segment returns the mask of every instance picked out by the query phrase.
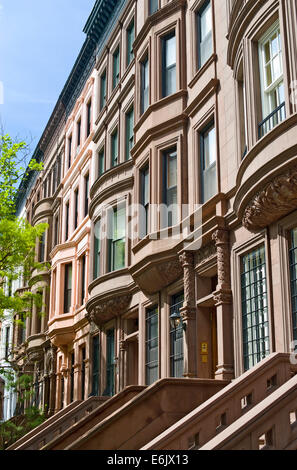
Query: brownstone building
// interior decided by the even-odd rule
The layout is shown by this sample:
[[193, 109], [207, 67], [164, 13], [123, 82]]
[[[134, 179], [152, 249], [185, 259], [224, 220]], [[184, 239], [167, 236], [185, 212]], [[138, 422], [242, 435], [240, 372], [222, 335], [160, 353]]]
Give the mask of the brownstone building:
[[36, 307], [26, 318], [26, 329], [15, 330], [15, 368], [33, 373], [36, 390], [35, 401], [49, 411], [48, 421], [13, 446], [18, 449], [226, 449], [297, 448], [297, 384], [294, 343], [297, 339], [296, 295], [297, 203], [297, 104], [296, 31], [297, 9], [295, 0], [97, 0], [85, 26], [86, 40], [34, 154], [44, 162], [44, 171], [20, 185], [19, 207], [25, 203], [28, 220], [33, 224], [46, 221], [50, 227], [37, 247], [37, 259], [49, 262], [35, 288], [43, 297], [46, 314], [40, 317]]

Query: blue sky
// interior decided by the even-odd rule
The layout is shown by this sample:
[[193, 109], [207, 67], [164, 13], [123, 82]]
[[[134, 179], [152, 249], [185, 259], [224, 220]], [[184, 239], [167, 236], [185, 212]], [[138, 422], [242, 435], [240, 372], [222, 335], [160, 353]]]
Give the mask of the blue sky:
[[[86, 36], [82, 31], [93, 6], [96, 0], [0, 0], [0, 119], [5, 132], [13, 136], [30, 142], [32, 151], [36, 146], [77, 57]], [[3, 83], [4, 99], [1, 105], [1, 87]]]

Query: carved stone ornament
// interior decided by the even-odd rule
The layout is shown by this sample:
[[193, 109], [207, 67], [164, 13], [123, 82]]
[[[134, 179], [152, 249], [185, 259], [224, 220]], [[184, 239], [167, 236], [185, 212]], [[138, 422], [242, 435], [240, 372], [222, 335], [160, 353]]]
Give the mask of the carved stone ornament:
[[91, 311], [89, 315], [89, 319], [91, 319], [95, 324], [99, 325], [125, 312], [132, 298], [131, 294], [127, 294], [129, 295], [115, 296], [109, 299], [100, 301]]
[[213, 296], [215, 304], [215, 306], [221, 305], [224, 304], [231, 304], [232, 302], [232, 291], [230, 290], [220, 290], [215, 292], [214, 292]]
[[208, 261], [208, 260], [216, 255], [216, 246], [214, 242], [213, 242], [206, 245], [200, 249], [199, 250], [196, 255], [196, 263], [198, 266]]
[[277, 176], [262, 190], [256, 194], [245, 210], [242, 221], [244, 227], [253, 232], [260, 230], [264, 228], [287, 214], [297, 208], [297, 167], [294, 167], [286, 172], [285, 174]]
[[228, 230], [222, 229], [218, 229], [213, 233], [212, 238], [215, 241], [217, 249], [217, 261], [218, 283], [221, 286], [225, 286], [230, 287], [230, 263], [229, 240], [229, 234]]
[[195, 302], [195, 280], [194, 261], [194, 257], [193, 253], [188, 251], [184, 251], [179, 257], [180, 262], [184, 270], [184, 303], [188, 306], [194, 306]]

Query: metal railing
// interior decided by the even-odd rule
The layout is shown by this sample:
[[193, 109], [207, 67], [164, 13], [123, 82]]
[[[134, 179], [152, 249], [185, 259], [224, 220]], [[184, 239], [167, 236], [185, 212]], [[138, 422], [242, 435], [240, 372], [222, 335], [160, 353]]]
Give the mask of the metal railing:
[[270, 131], [277, 125], [284, 120], [286, 116], [285, 109], [285, 102], [284, 102], [280, 105], [261, 122], [258, 126], [258, 135], [259, 139], [260, 139]]

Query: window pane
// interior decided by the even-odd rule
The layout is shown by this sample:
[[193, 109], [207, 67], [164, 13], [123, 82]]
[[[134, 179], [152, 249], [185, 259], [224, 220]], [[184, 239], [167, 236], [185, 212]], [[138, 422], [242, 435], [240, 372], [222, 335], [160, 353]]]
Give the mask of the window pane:
[[99, 153], [98, 160], [99, 158], [98, 165], [98, 176], [101, 176], [104, 172], [105, 165], [104, 158], [104, 150], [101, 150]]
[[118, 134], [117, 129], [111, 137], [111, 153], [112, 153], [111, 157], [111, 162], [112, 166], [116, 166], [118, 163]]
[[149, 0], [149, 14], [151, 15], [158, 10], [158, 0]]
[[163, 55], [162, 78], [162, 87], [163, 97], [170, 95], [176, 91], [176, 39], [175, 34], [171, 34], [167, 36], [163, 39]]
[[211, 3], [208, 1], [198, 12], [198, 20], [197, 18], [198, 26], [198, 45], [199, 43], [198, 52], [198, 67], [202, 67], [207, 60], [208, 60], [211, 55], [213, 51], [212, 36], [212, 18]]
[[244, 365], [246, 371], [264, 358], [270, 353], [269, 340], [269, 328], [267, 298], [266, 278], [265, 255], [265, 251], [263, 246], [242, 257], [242, 271], [241, 275], [244, 280], [242, 283], [242, 317], [243, 339]]
[[146, 310], [146, 362], [145, 366], [146, 374], [146, 384], [149, 385], [155, 382], [158, 378], [158, 362], [159, 358], [158, 337], [158, 311], [157, 307]]
[[201, 135], [202, 144], [201, 148], [202, 166], [201, 173], [202, 171], [202, 179], [201, 183], [202, 187], [202, 202], [205, 202], [215, 195], [217, 191], [216, 154], [216, 138], [215, 129], [216, 128], [212, 127], [206, 131]]

